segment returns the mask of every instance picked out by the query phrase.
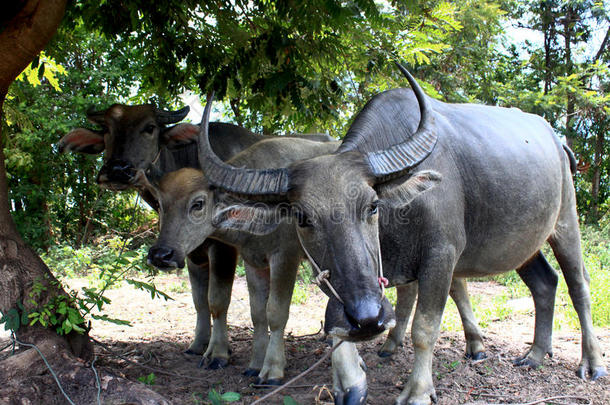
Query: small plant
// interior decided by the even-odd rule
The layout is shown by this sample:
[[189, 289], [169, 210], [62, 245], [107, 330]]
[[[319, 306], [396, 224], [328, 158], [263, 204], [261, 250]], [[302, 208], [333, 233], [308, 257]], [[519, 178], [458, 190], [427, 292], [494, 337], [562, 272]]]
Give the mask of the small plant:
[[156, 380], [156, 377], [154, 373], [150, 373], [150, 374], [143, 376], [138, 377], [138, 381], [139, 381], [147, 385], [154, 385]]
[[[38, 322], [45, 326], [55, 326], [58, 333], [68, 333], [72, 330], [82, 332], [86, 317], [122, 325], [130, 325], [130, 321], [111, 318], [104, 314], [93, 314], [92, 310], [103, 311], [103, 307], [111, 302], [105, 295], [106, 291], [120, 286], [123, 281], [137, 289], [149, 292], [152, 298], [173, 299], [168, 295], [157, 289], [153, 281], [156, 271], [146, 264], [148, 246], [142, 245], [134, 250], [124, 250], [132, 243], [131, 239], [124, 240], [117, 236], [104, 239], [95, 247], [86, 247], [75, 249], [65, 246], [50, 250], [48, 255], [41, 256], [58, 277], [70, 277], [86, 275], [90, 284], [79, 292], [70, 289], [69, 296], [56, 297], [44, 306], [33, 311], [28, 315], [31, 319], [31, 324]], [[32, 289], [32, 301], [35, 306], [36, 298], [45, 287], [45, 283], [35, 283]], [[128, 276], [142, 275], [146, 275], [148, 281], [141, 281]], [[67, 287], [63, 286], [64, 290], [68, 291]]]
[[208, 394], [208, 398], [211, 402], [212, 405], [222, 405], [228, 403], [239, 401], [241, 399], [241, 395], [236, 392], [226, 392], [222, 394], [215, 390], [216, 389], [211, 389]]
[[283, 399], [283, 405], [300, 405], [299, 403], [290, 396], [284, 396]]
[[291, 301], [292, 304], [302, 305], [306, 303], [309, 295], [308, 290], [308, 286], [301, 281], [296, 281]]
[[173, 293], [183, 293], [189, 291], [189, 286], [187, 282], [183, 280], [181, 282], [172, 284], [168, 287], [168, 291], [172, 292]]
[[444, 367], [450, 371], [454, 371], [460, 364], [460, 362], [461, 361], [457, 360], [450, 363], [443, 364]]
[[236, 275], [239, 277], [244, 277], [246, 273], [245, 271], [245, 267], [242, 259], [241, 261], [241, 258], [237, 265], [236, 270]]

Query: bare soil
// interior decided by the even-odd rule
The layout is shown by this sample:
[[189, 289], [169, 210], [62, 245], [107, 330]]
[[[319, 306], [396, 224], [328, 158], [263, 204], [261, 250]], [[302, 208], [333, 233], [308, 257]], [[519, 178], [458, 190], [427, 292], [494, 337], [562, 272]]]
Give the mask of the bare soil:
[[[192, 338], [195, 314], [188, 286], [188, 278], [185, 274], [157, 277], [157, 287], [173, 296], [174, 301], [151, 300], [148, 294], [125, 286], [107, 293], [112, 302], [106, 312], [111, 316], [132, 321], [133, 327], [94, 322], [91, 335], [105, 346], [96, 345], [96, 367], [109, 370], [132, 381], [154, 372], [154, 383], [149, 387], [176, 404], [196, 404], [209, 403], [207, 397], [210, 390], [239, 392], [243, 398], [236, 403], [249, 404], [266, 393], [267, 389], [252, 387], [253, 380], [241, 374], [249, 363], [251, 331], [247, 290], [244, 278], [236, 278], [229, 316], [232, 357], [229, 367], [221, 370], [198, 368], [200, 357], [182, 354]], [[530, 299], [531, 311], [519, 311], [507, 319], [492, 322], [484, 329], [487, 359], [474, 362], [463, 357], [465, 345], [462, 332], [443, 331], [435, 348], [433, 371], [439, 404], [519, 403], [524, 404], [610, 404], [610, 377], [593, 383], [580, 381], [574, 373], [580, 358], [580, 332], [569, 330], [554, 333], [554, 357], [546, 359], [544, 366], [537, 370], [512, 366], [512, 359], [525, 352], [532, 340], [534, 323], [533, 304]], [[306, 304], [292, 306], [287, 331], [287, 379], [294, 377], [314, 363], [329, 350], [329, 342], [320, 330], [326, 302], [326, 297], [312, 286]], [[408, 335], [403, 346], [392, 358], [382, 359], [375, 354], [385, 337], [359, 345], [361, 355], [368, 366], [369, 404], [391, 404], [401, 391], [413, 364], [413, 353]], [[330, 371], [330, 360], [326, 360], [322, 365], [268, 402], [281, 405], [285, 394], [302, 404], [331, 404], [332, 379]], [[491, 305], [493, 295], [504, 288], [492, 282], [474, 282], [469, 284], [471, 295], [479, 295], [482, 305]], [[597, 329], [604, 353], [610, 353], [610, 329]], [[6, 335], [0, 335], [0, 348], [7, 343]], [[71, 283], [77, 286], [84, 281], [76, 280]], [[7, 355], [7, 349], [0, 353], [0, 358]]]

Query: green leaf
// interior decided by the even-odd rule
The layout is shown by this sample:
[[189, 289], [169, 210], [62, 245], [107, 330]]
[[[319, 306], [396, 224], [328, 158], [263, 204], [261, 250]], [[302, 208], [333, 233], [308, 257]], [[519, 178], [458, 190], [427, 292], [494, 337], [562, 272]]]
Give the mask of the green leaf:
[[92, 318], [95, 319], [104, 321], [119, 325], [121, 325], [132, 326], [130, 322], [131, 321], [122, 320], [108, 317], [107, 315], [99, 315], [91, 314]]
[[221, 395], [221, 399], [226, 402], [233, 402], [237, 401], [241, 399], [241, 395], [239, 393], [235, 392], [226, 392]]
[[222, 398], [220, 394], [214, 389], [211, 389], [208, 394], [208, 399], [211, 401], [213, 405], [222, 405]]
[[290, 396], [284, 396], [283, 399], [283, 404], [286, 405], [300, 405], [299, 403]]

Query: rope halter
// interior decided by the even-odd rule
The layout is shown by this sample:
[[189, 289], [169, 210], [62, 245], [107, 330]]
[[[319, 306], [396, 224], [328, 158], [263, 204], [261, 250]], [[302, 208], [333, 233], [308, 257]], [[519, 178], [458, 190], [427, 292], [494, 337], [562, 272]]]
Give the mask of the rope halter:
[[[339, 302], [345, 305], [344, 301], [342, 299], [329, 281], [330, 277], [330, 270], [327, 269], [323, 270], [319, 267], [306, 248], [298, 231], [296, 231], [301, 246], [312, 266], [316, 272], [316, 276], [313, 283], [320, 287], [324, 283]], [[378, 282], [383, 296], [385, 292], [384, 290], [389, 284], [388, 279], [383, 276], [382, 260], [380, 248], [378, 250]]]

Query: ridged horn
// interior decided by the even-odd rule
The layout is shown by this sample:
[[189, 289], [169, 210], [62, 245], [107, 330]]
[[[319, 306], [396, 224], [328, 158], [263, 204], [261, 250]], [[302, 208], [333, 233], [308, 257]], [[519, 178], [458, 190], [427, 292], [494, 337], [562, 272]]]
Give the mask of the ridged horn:
[[171, 111], [155, 108], [155, 113], [158, 123], [163, 124], [169, 124], [178, 122], [185, 118], [189, 112], [191, 107], [187, 106], [183, 108], [175, 111]]
[[285, 168], [273, 169], [260, 169], [238, 168], [225, 163], [215, 154], [211, 147], [208, 135], [209, 117], [214, 94], [210, 93], [207, 98], [207, 102], [204, 110], [198, 138], [198, 147], [199, 161], [207, 179], [210, 184], [233, 194], [257, 200], [262, 200], [277, 196], [284, 196], [288, 191], [288, 172]]
[[425, 159], [431, 153], [435, 146], [437, 141], [437, 136], [434, 123], [429, 104], [423, 91], [409, 72], [400, 63], [396, 62], [396, 64], [408, 81], [418, 101], [420, 109], [420, 121], [416, 132], [405, 141], [394, 145], [386, 149], [373, 152], [365, 153], [365, 158], [373, 174], [379, 182], [383, 182], [399, 175], [406, 170], [413, 167]]
[[87, 119], [91, 122], [95, 124], [101, 125], [105, 125], [105, 119], [104, 121], [106, 110], [96, 111], [92, 105], [91, 107], [89, 107], [86, 113], [87, 117]]

